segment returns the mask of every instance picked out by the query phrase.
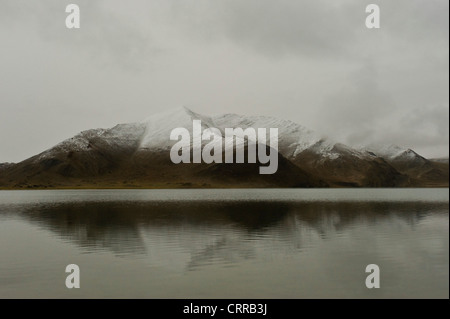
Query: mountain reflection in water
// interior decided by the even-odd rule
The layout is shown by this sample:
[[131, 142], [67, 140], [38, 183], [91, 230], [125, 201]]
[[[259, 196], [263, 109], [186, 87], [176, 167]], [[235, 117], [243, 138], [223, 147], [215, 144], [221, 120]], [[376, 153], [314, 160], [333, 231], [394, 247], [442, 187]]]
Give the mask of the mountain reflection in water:
[[203, 201], [159, 201], [143, 202], [112, 201], [108, 202], [75, 202], [53, 203], [21, 207], [20, 216], [25, 220], [51, 231], [64, 240], [76, 244], [89, 254], [101, 250], [109, 251], [119, 256], [140, 258], [152, 252], [153, 246], [170, 247], [181, 252], [189, 252], [190, 256], [186, 262], [186, 270], [194, 270], [201, 266], [218, 262], [229, 266], [243, 259], [251, 259], [257, 255], [252, 241], [265, 240], [267, 245], [273, 245], [287, 253], [308, 248], [316, 241], [343, 235], [351, 229], [366, 228], [377, 225], [379, 231], [389, 232], [404, 227], [414, 228], [419, 222], [430, 214], [448, 214], [448, 203], [400, 202], [301, 202], [227, 201], [221, 202]]

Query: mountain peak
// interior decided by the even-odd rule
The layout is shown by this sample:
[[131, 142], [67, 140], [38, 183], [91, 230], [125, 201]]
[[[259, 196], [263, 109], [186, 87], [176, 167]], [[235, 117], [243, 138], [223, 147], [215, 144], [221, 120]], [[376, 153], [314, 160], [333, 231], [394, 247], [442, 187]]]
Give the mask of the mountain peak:
[[413, 159], [422, 160], [426, 159], [420, 155], [413, 150], [409, 148], [404, 148], [399, 146], [395, 144], [382, 145], [376, 144], [372, 144], [361, 148], [363, 148], [374, 153], [378, 156], [382, 157], [388, 160], [403, 160], [407, 159], [411, 160]]
[[[278, 148], [285, 170], [280, 181], [298, 175], [299, 180], [295, 183], [264, 181], [265, 185], [280, 186], [304, 185], [304, 174], [297, 175], [299, 169], [326, 184], [318, 183], [313, 185], [366, 186], [380, 186], [387, 187], [403, 185], [448, 185], [448, 165], [430, 162], [408, 148], [403, 148], [396, 145], [378, 146], [356, 149], [324, 137], [292, 121], [269, 116], [251, 116], [235, 114], [225, 114], [212, 117], [200, 114], [185, 106], [178, 106], [153, 115], [140, 122], [121, 124], [109, 129], [94, 129], [83, 132], [62, 142], [50, 149], [17, 164], [0, 164], [0, 185], [14, 185], [18, 187], [34, 185], [71, 185], [78, 183], [80, 178], [89, 180], [90, 185], [101, 182], [108, 186], [112, 177], [114, 185], [127, 185], [130, 180], [142, 186], [169, 185], [182, 185], [180, 181], [198, 182], [197, 186], [202, 187], [210, 182], [217, 186], [224, 185], [221, 178], [225, 176], [232, 181], [230, 185], [248, 185], [246, 179], [253, 174], [244, 166], [224, 166], [220, 164], [209, 166], [173, 166], [169, 159], [168, 152], [175, 142], [169, 138], [173, 129], [182, 127], [192, 132], [194, 120], [201, 120], [202, 129], [213, 127], [223, 132], [225, 128], [278, 129]], [[191, 133], [192, 141], [199, 136]], [[31, 171], [36, 172], [30, 180]]]
[[176, 128], [183, 127], [191, 131], [193, 120], [200, 120], [203, 128], [215, 127], [213, 120], [209, 117], [195, 112], [185, 106], [180, 106], [152, 115], [141, 122], [147, 127], [141, 141], [141, 148], [145, 149], [154, 148], [163, 149], [169, 147], [171, 143], [169, 139], [171, 131]]

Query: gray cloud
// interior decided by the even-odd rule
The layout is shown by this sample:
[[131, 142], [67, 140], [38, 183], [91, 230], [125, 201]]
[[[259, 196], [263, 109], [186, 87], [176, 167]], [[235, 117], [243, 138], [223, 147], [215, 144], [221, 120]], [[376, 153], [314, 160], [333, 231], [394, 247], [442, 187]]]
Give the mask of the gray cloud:
[[93, 1], [85, 0], [79, 0], [75, 2], [80, 8], [81, 13], [81, 28], [70, 32], [65, 28], [65, 18], [69, 14], [65, 12], [65, 6], [75, 1], [64, 0], [29, 1], [19, 0], [15, 1], [7, 0], [0, 7], [5, 19], [2, 24], [7, 25], [15, 20], [14, 24], [29, 32], [34, 32], [44, 43], [63, 46], [67, 49], [76, 51], [87, 59], [94, 59], [101, 67], [114, 65], [135, 70], [137, 62], [142, 63], [148, 61], [148, 57], [159, 52], [159, 48], [151, 46], [152, 40], [150, 31], [143, 28], [130, 17], [121, 13], [120, 10], [113, 10], [114, 6], [109, 6], [108, 1], [102, 0]]
[[[313, 102], [315, 104], [306, 106], [310, 115], [306, 122], [326, 134], [351, 144], [367, 144], [375, 141], [410, 145], [430, 155], [448, 155], [448, 132], [448, 123], [433, 115], [448, 112], [448, 2], [437, 0], [427, 2], [419, 0], [407, 1], [380, 1], [382, 29], [368, 31], [364, 25], [366, 4], [359, 1], [341, 1], [331, 3], [327, 1], [274, 1], [258, 0], [214, 2], [206, 1], [184, 2], [184, 6], [173, 4], [174, 11], [185, 31], [194, 37], [211, 42], [228, 40], [243, 48], [251, 49], [255, 55], [264, 55], [272, 59], [288, 59], [296, 56], [318, 67], [304, 76], [320, 84], [312, 90], [317, 94], [325, 95], [321, 102], [316, 99], [298, 99], [298, 103]], [[404, 117], [411, 112], [421, 115], [422, 119], [428, 118], [427, 135], [420, 128], [424, 126], [405, 122]], [[331, 77], [332, 83], [316, 78], [330, 75], [323, 71], [329, 66], [329, 61], [342, 66]], [[304, 104], [296, 108], [296, 114], [286, 107], [285, 113], [292, 117], [303, 121]], [[296, 94], [287, 90], [286, 94]], [[441, 134], [432, 134], [438, 130]]]
[[[411, 110], [411, 112], [406, 113], [399, 123], [399, 124], [394, 132], [395, 139], [399, 141], [399, 144], [408, 145], [412, 148], [419, 149], [423, 149], [425, 153], [438, 153], [440, 149], [448, 149], [449, 141], [449, 106], [441, 105], [432, 105], [425, 107]], [[386, 139], [390, 137], [385, 134]]]
[[347, 80], [339, 85], [336, 91], [329, 94], [328, 98], [324, 100], [321, 111], [324, 123], [333, 123], [333, 127], [336, 129], [335, 138], [345, 139], [348, 135], [347, 141], [353, 144], [360, 144], [365, 142], [365, 136], [374, 133], [374, 129], [378, 121], [384, 121], [390, 115], [393, 108], [393, 103], [390, 92], [382, 87], [379, 83], [379, 76], [377, 70], [373, 64], [367, 63], [364, 66], [355, 72], [348, 75]]
[[[268, 115], [291, 119], [343, 142], [353, 144], [377, 142], [408, 146], [427, 156], [448, 156], [448, 53], [448, 0], [378, 0], [381, 10], [381, 30], [365, 29], [365, 3], [358, 0], [327, 1], [323, 0], [227, 0], [145, 1], [95, 0], [60, 1], [56, 0], [1, 0], [0, 5], [0, 66], [2, 82], [0, 91], [0, 161], [18, 161], [35, 154], [84, 129], [113, 126], [117, 123], [137, 121], [166, 108], [188, 105], [198, 112], [216, 114], [229, 112]], [[64, 25], [66, 3], [78, 3], [81, 9], [81, 30], [67, 30]]]
[[177, 2], [173, 3], [172, 8], [180, 23], [184, 24], [187, 29], [208, 41], [219, 40], [227, 38], [245, 47], [250, 47], [261, 53], [275, 55], [300, 53], [310, 55], [340, 55], [344, 53], [350, 54], [347, 46], [356, 38], [357, 26], [361, 24], [362, 17], [359, 13], [364, 11], [365, 6], [361, 3], [344, 1], [339, 3], [322, 0], [293, 1], [289, 0], [272, 1], [268, 0], [249, 0], [243, 1], [237, 0], [212, 2], [203, 0], [197, 1], [184, 1], [182, 6]]
[[[283, 0], [278, 1], [262, 0], [232, 0], [224, 1], [190, 0], [184, 1], [168, 0], [176, 25], [182, 25], [184, 32], [189, 33], [192, 38], [196, 37], [209, 42], [229, 39], [241, 46], [254, 48], [259, 54], [304, 54], [321, 57], [325, 55], [333, 57], [338, 60], [345, 57], [353, 59], [364, 58], [374, 48], [367, 45], [374, 40], [373, 33], [378, 31], [367, 31], [364, 22], [366, 17], [365, 8], [367, 3], [355, 0], [344, 0], [331, 2], [326, 0], [305, 0], [301, 1]], [[389, 41], [394, 40], [397, 46], [409, 47], [419, 40], [419, 44], [434, 43], [434, 50], [447, 48], [444, 38], [448, 36], [448, 2], [441, 0], [404, 0], [398, 1], [380, 0], [376, 2], [381, 6], [383, 38], [390, 45], [394, 45]], [[387, 47], [379, 47], [383, 52]]]

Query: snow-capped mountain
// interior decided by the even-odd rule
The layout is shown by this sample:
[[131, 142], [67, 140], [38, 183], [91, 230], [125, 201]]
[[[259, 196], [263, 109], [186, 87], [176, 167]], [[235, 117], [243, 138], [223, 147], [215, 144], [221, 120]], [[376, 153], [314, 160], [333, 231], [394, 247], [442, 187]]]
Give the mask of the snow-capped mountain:
[[[225, 128], [267, 128], [278, 128], [279, 137], [278, 142], [278, 151], [288, 159], [292, 159], [308, 149], [326, 159], [337, 159], [344, 149], [353, 155], [362, 158], [368, 156], [364, 150], [358, 150], [323, 137], [317, 133], [303, 126], [292, 121], [265, 116], [245, 116], [234, 114], [226, 114], [212, 117], [199, 114], [185, 107], [179, 107], [153, 115], [138, 123], [120, 124], [110, 129], [96, 129], [85, 131], [55, 146], [51, 151], [77, 151], [88, 150], [91, 146], [89, 142], [93, 139], [102, 139], [104, 143], [113, 148], [121, 149], [138, 147], [138, 151], [153, 150], [165, 150], [172, 147], [175, 142], [168, 139], [173, 128], [182, 127], [190, 131], [192, 139], [192, 120], [201, 120], [202, 130], [208, 128], [218, 128], [224, 137]], [[335, 147], [338, 143], [341, 148], [339, 152]], [[48, 156], [47, 151], [40, 156]], [[208, 143], [203, 140], [202, 144]]]
[[439, 186], [447, 184], [448, 186], [448, 163], [427, 159], [417, 153], [413, 149], [405, 148], [390, 144], [392, 145], [370, 145], [363, 147], [367, 150], [386, 160], [390, 165], [403, 174], [408, 176], [410, 180], [410, 184], [416, 186], [426, 185], [429, 186]]
[[142, 123], [145, 127], [145, 131], [141, 139], [139, 149], [143, 150], [150, 149], [166, 149], [171, 147], [175, 143], [169, 139], [172, 129], [182, 127], [188, 129], [191, 133], [191, 137], [193, 137], [192, 130], [192, 120], [201, 120], [202, 126], [202, 130], [210, 127], [214, 127], [213, 120], [209, 117], [198, 114], [185, 107], [178, 107], [180, 108], [171, 109], [167, 111], [153, 115], [144, 120]]
[[399, 146], [393, 144], [387, 145], [380, 145], [372, 144], [367, 146], [363, 146], [362, 148], [375, 154], [378, 156], [382, 157], [387, 160], [392, 161], [412, 161], [410, 160], [419, 161], [426, 163], [426, 159], [411, 149], [407, 148], [406, 149]]
[[248, 128], [252, 128], [256, 129], [261, 128], [278, 128], [278, 148], [280, 153], [287, 158], [293, 158], [305, 150], [320, 144], [320, 147], [315, 150], [323, 156], [332, 158], [336, 156], [336, 155], [332, 150], [334, 143], [331, 141], [323, 139], [320, 135], [305, 127], [289, 120], [285, 120], [266, 116], [243, 116], [235, 114], [225, 114], [219, 116], [213, 117], [214, 124], [223, 129], [226, 127], [240, 127], [244, 129]]
[[[215, 128], [219, 129], [224, 137], [225, 128], [252, 128], [256, 129], [261, 128], [278, 128], [278, 150], [285, 157], [289, 159], [294, 158], [306, 150], [311, 150], [324, 158], [335, 159], [339, 157], [341, 153], [335, 147], [338, 143], [322, 136], [315, 132], [301, 125], [291, 121], [267, 116], [245, 116], [234, 114], [226, 114], [211, 117], [199, 114], [185, 107], [181, 107], [151, 116], [142, 122], [146, 128], [141, 140], [140, 149], [167, 149], [173, 145], [173, 141], [169, 140], [171, 130], [176, 127], [182, 127], [186, 128], [190, 131], [192, 137], [192, 120], [201, 120], [202, 125], [202, 129], [209, 128]], [[345, 148], [350, 153], [361, 158], [366, 157], [366, 153], [341, 144], [341, 148]]]
[[93, 129], [81, 132], [73, 137], [63, 141], [52, 148], [34, 157], [34, 161], [39, 161], [44, 159], [51, 158], [54, 154], [63, 153], [73, 154], [75, 152], [82, 152], [91, 150], [96, 144], [101, 143], [103, 147], [113, 150], [119, 150], [127, 153], [133, 150], [138, 146], [146, 128], [145, 124], [141, 123], [132, 123], [128, 124], [120, 124], [108, 129]]
[[[95, 129], [84, 131], [33, 157], [17, 164], [2, 165], [0, 172], [0, 187], [9, 188], [38, 187], [221, 187], [270, 187], [375, 186], [391, 187], [417, 185], [424, 176], [436, 180], [448, 173], [448, 166], [436, 166], [413, 151], [391, 146], [355, 148], [336, 142], [292, 121], [266, 116], [246, 116], [234, 114], [211, 116], [201, 115], [183, 106], [153, 115], [140, 122], [117, 125], [109, 129]], [[208, 128], [216, 128], [223, 139], [225, 128], [278, 128], [278, 146], [279, 168], [277, 173], [270, 176], [261, 176], [256, 172], [260, 163], [252, 164], [213, 164], [177, 165], [171, 162], [169, 158], [170, 149], [177, 142], [170, 139], [170, 133], [175, 128], [182, 127], [188, 129], [193, 139], [192, 129], [192, 120], [201, 120], [202, 130]], [[225, 149], [234, 145], [223, 143]], [[238, 139], [237, 143], [246, 143]], [[210, 141], [202, 141], [203, 145]]]

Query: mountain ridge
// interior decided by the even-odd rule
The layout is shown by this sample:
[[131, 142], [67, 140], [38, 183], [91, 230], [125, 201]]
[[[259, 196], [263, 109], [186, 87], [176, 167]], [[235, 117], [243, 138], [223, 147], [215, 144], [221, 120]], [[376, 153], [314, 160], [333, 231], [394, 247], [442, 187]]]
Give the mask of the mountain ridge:
[[[429, 161], [412, 150], [387, 146], [383, 148], [354, 148], [327, 138], [293, 121], [266, 116], [246, 116], [231, 114], [208, 116], [197, 113], [185, 107], [181, 107], [152, 115], [140, 122], [119, 124], [109, 129], [93, 129], [84, 131], [36, 155], [16, 164], [0, 164], [0, 188], [9, 189], [40, 188], [139, 188], [232, 187], [437, 187], [448, 187], [448, 164]], [[272, 176], [260, 176], [256, 170], [262, 163], [204, 164], [172, 164], [168, 154], [175, 141], [170, 140], [170, 132], [177, 127], [186, 127], [192, 134], [192, 122], [195, 118], [201, 121], [202, 129], [214, 127], [223, 133], [226, 128], [279, 128], [278, 147], [279, 170]], [[223, 143], [225, 148], [234, 146]]]

